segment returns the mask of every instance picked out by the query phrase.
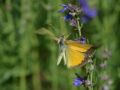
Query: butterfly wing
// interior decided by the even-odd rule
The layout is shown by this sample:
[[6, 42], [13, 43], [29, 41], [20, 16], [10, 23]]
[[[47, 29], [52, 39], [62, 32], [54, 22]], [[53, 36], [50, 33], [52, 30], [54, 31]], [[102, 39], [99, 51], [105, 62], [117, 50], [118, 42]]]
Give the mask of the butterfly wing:
[[67, 66], [68, 68], [77, 66], [81, 64], [82, 64], [83, 60], [84, 62], [85, 57], [85, 53], [81, 53], [80, 51], [75, 50], [68, 47], [66, 49], [67, 62]]
[[82, 44], [79, 42], [74, 41], [70, 40], [68, 40], [65, 42], [67, 46], [66, 50], [67, 60], [67, 66], [70, 67], [74, 67], [79, 65], [83, 66], [81, 65], [85, 64], [89, 57], [92, 53], [94, 50], [93, 46], [89, 44]]
[[82, 52], [86, 52], [92, 47], [94, 47], [92, 45], [88, 44], [81, 44], [80, 42], [69, 40], [68, 40], [64, 43], [67, 43], [65, 44], [69, 46], [68, 47], [74, 50], [76, 50]]

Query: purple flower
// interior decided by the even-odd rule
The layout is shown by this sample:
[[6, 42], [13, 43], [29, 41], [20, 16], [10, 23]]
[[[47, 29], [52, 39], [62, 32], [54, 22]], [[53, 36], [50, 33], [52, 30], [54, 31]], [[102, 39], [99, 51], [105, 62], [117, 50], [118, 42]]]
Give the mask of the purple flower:
[[67, 4], [62, 4], [61, 6], [64, 8], [58, 11], [62, 13], [66, 12], [66, 14], [64, 18], [66, 20], [70, 20], [75, 17], [75, 16], [79, 11], [80, 13], [80, 7], [76, 6], [77, 5]]
[[62, 4], [60, 5], [64, 8], [58, 11], [61, 12], [62, 12], [62, 13], [66, 11], [67, 9], [68, 11], [68, 5], [64, 4]]
[[86, 44], [86, 38], [84, 37], [79, 38], [74, 40], [82, 44]]
[[79, 0], [80, 5], [82, 9], [83, 14], [83, 18], [82, 16], [81, 20], [84, 24], [85, 23], [96, 16], [97, 14], [96, 9], [91, 9], [88, 4], [86, 0]]
[[74, 16], [69, 13], [70, 11], [68, 10], [71, 10], [71, 5], [70, 4], [66, 5], [68, 4], [62, 4], [60, 5], [64, 8], [58, 11], [62, 13], [63, 13], [67, 11], [68, 11], [66, 15], [65, 14], [64, 18], [66, 21], [70, 20], [68, 21], [72, 20], [73, 17]]
[[74, 79], [74, 83], [73, 81], [74, 86], [79, 86], [83, 84], [84, 83], [84, 79], [83, 79], [79, 77], [79, 78]]
[[72, 20], [73, 16], [71, 14], [67, 14], [64, 18], [66, 20]]
[[64, 8], [58, 11], [61, 12], [62, 12], [62, 13], [66, 11], [73, 13], [76, 12], [80, 12], [80, 7], [76, 6], [77, 5], [67, 4], [62, 4], [60, 5]]
[[76, 27], [77, 25], [77, 20], [73, 19], [70, 20], [70, 25]]
[[79, 0], [80, 6], [69, 4], [62, 4], [60, 5], [64, 8], [58, 11], [62, 13], [66, 12], [65, 13], [64, 20], [65, 18], [65, 20], [70, 22], [70, 25], [77, 27], [76, 19], [77, 20], [78, 20], [82, 22], [83, 23], [89, 22], [88, 21], [96, 16], [96, 9], [91, 9], [88, 4], [86, 0]]
[[80, 39], [80, 43], [85, 44], [86, 44], [86, 38], [85, 37], [81, 37]]

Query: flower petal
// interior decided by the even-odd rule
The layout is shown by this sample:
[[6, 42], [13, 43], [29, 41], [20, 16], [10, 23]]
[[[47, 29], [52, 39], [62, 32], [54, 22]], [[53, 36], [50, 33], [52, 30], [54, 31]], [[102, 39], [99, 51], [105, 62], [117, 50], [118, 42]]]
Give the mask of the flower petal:
[[70, 20], [74, 17], [70, 14], [67, 14], [64, 18], [66, 20]]
[[81, 78], [76, 78], [73, 83], [75, 86], [79, 86], [83, 84], [84, 82], [85, 81]]
[[58, 11], [61, 12], [62, 12], [62, 13], [66, 11], [67, 9], [68, 11], [68, 5], [64, 4], [62, 4], [60, 5], [64, 8]]
[[96, 14], [96, 9], [91, 9], [87, 7], [85, 7], [83, 8], [83, 12], [87, 17], [91, 18], [95, 17], [97, 13]]

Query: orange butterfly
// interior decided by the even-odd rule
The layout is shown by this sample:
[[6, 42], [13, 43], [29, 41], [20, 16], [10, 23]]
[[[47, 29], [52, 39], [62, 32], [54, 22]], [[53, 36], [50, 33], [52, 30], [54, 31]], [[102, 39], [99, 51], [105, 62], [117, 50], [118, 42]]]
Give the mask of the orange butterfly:
[[61, 39], [62, 44], [60, 48], [61, 49], [60, 56], [59, 54], [57, 65], [59, 65], [63, 57], [64, 62], [67, 66], [69, 68], [81, 65], [81, 66], [86, 63], [86, 62], [92, 54], [94, 52], [95, 48], [95, 47], [89, 44], [84, 44], [77, 41], [71, 40], [67, 40]]
[[81, 66], [85, 64], [88, 60], [90, 56], [91, 56], [95, 49], [96, 48], [92, 45], [88, 44], [84, 44], [78, 41], [72, 40], [66, 40], [66, 37], [65, 39], [63, 35], [61, 38], [54, 37], [56, 36], [53, 34], [53, 33], [46, 29], [41, 30], [39, 33], [42, 34], [46, 35], [45, 34], [50, 36], [50, 38], [55, 39], [53, 40], [58, 41], [60, 48], [60, 53], [58, 57], [57, 65], [59, 65], [62, 59], [64, 60], [64, 64], [67, 65], [68, 68], [75, 67], [80, 65]]

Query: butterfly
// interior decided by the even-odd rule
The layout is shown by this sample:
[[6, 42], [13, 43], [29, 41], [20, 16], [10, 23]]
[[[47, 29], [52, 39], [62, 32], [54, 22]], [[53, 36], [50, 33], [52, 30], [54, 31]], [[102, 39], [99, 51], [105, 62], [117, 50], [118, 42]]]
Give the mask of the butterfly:
[[59, 44], [60, 46], [60, 51], [61, 51], [59, 56], [58, 59], [57, 65], [59, 65], [63, 57], [64, 63], [65, 64], [66, 64], [68, 68], [79, 66], [81, 66], [85, 64], [85, 62], [86, 64], [88, 60], [91, 56], [95, 49], [96, 48], [92, 45], [79, 42], [81, 41], [71, 40], [65, 40], [62, 38], [63, 39], [59, 39], [61, 40]]
[[48, 30], [44, 28], [45, 29], [43, 29], [38, 33], [41, 34], [50, 36], [50, 38], [51, 38], [58, 42], [59, 46], [59, 54], [57, 64], [58, 66], [62, 60], [64, 60], [64, 64], [69, 68], [75, 67], [78, 66], [83, 66], [86, 62], [87, 64], [88, 59], [90, 58], [92, 54], [95, 50], [95, 47], [94, 46], [89, 44], [83, 43], [79, 40], [67, 40], [68, 36], [66, 38], [64, 35], [59, 38], [55, 37], [55, 35], [51, 32]]

